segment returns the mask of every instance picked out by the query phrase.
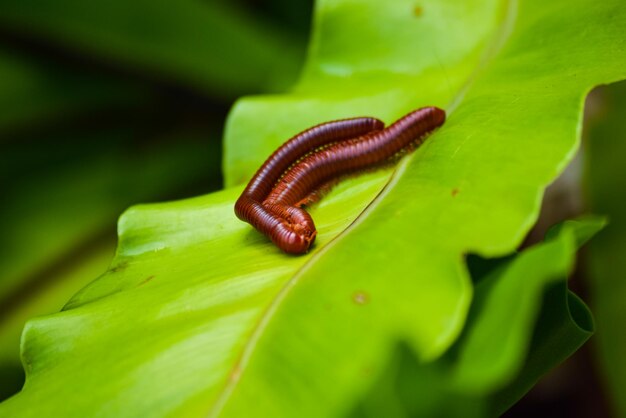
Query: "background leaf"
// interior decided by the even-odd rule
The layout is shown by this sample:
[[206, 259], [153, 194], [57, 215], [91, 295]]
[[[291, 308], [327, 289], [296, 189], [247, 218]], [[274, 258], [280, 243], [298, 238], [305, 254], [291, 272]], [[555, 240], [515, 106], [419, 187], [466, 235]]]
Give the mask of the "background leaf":
[[60, 44], [70, 52], [79, 53], [107, 62], [115, 68], [121, 68], [132, 73], [143, 72], [145, 76], [173, 81], [177, 84], [226, 97], [258, 90], [260, 86], [270, 86], [289, 82], [296, 72], [300, 61], [297, 40], [249, 16], [221, 1], [205, 2], [185, 0], [172, 7], [171, 2], [138, 0], [128, 2], [102, 0], [86, 2], [74, 0], [55, 1], [49, 0], [30, 0], [21, 2], [4, 1], [0, 5], [0, 23], [11, 36], [56, 47]]
[[624, 388], [626, 384], [626, 361], [623, 354], [626, 349], [626, 337], [623, 330], [623, 326], [626, 320], [626, 308], [623, 302], [626, 295], [626, 264], [623, 259], [623, 255], [626, 250], [626, 206], [624, 156], [626, 156], [626, 126], [623, 117], [626, 107], [626, 83], [620, 82], [599, 90], [599, 95], [603, 104], [590, 124], [589, 139], [586, 149], [587, 153], [587, 192], [592, 210], [609, 216], [610, 226], [594, 240], [587, 257], [592, 300], [591, 301], [597, 320], [598, 333], [595, 342], [599, 354], [598, 359], [612, 396], [616, 416], [626, 416], [626, 400], [624, 396]]
[[94, 72], [72, 71], [60, 65], [40, 58], [36, 58], [5, 45], [0, 45], [0, 105], [3, 110], [0, 115], [0, 133], [4, 133], [0, 141], [7, 141], [7, 134], [24, 127], [49, 123], [60, 118], [69, 119], [74, 116], [91, 112], [119, 107], [131, 110], [144, 103], [150, 98], [150, 92], [143, 86], [138, 86], [125, 80], [118, 80]]

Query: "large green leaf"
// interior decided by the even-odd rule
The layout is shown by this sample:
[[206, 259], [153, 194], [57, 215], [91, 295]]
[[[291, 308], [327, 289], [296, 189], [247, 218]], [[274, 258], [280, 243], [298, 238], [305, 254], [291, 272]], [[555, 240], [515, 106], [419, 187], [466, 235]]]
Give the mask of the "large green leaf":
[[185, 0], [174, 3], [161, 0], [101, 0], [85, 2], [78, 0], [27, 0], [0, 2], [0, 27], [12, 35], [39, 42], [88, 57], [97, 57], [97, 61], [131, 73], [139, 73], [148, 78], [164, 80], [212, 94], [228, 98], [290, 82], [300, 62], [300, 49], [296, 39], [258, 19], [254, 19], [224, 2]]
[[[234, 219], [232, 206], [240, 187], [196, 199], [133, 208], [120, 219], [120, 246], [111, 269], [70, 301], [63, 312], [28, 322], [23, 336], [22, 353], [27, 373], [25, 390], [0, 406], [0, 412], [12, 416], [86, 416], [97, 410], [100, 416], [338, 416], [349, 413], [385, 369], [397, 340], [403, 340], [420, 363], [438, 358], [459, 337], [471, 299], [472, 288], [462, 255], [471, 251], [490, 257], [511, 252], [535, 220], [543, 188], [562, 170], [576, 149], [583, 97], [592, 85], [626, 77], [623, 30], [626, 14], [617, 0], [600, 3], [585, 1], [466, 2], [464, 7], [447, 0], [419, 7], [407, 0], [383, 6], [375, 0], [318, 2], [309, 64], [298, 88], [290, 95], [247, 99], [239, 103], [229, 118], [225, 172], [231, 185], [245, 180], [274, 145], [311, 123], [344, 116], [368, 114], [390, 120], [417, 106], [438, 104], [451, 112], [447, 124], [393, 173], [378, 172], [342, 183], [312, 211], [321, 235], [313, 252], [305, 257], [286, 257], [248, 226]], [[536, 310], [530, 309], [520, 323], [529, 325]], [[529, 305], [538, 307], [536, 290]], [[506, 307], [515, 302], [493, 304]]]
[[626, 124], [624, 120], [626, 109], [626, 82], [621, 82], [599, 90], [600, 106], [594, 119], [590, 122], [589, 139], [586, 149], [588, 153], [587, 182], [587, 194], [593, 210], [609, 215], [610, 225], [594, 241], [588, 254], [592, 305], [597, 318], [597, 337], [595, 341], [598, 347], [598, 361], [607, 380], [616, 414], [626, 418], [626, 398], [623, 391], [626, 386], [626, 359], [624, 355], [626, 348], [626, 334], [623, 329], [626, 322], [626, 262], [624, 258], [626, 251], [626, 168], [623, 163], [626, 156]]

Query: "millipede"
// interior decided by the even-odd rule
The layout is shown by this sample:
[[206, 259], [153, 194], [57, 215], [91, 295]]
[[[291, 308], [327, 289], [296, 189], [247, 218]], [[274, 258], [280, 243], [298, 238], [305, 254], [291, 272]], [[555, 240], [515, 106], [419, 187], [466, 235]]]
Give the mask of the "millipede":
[[337, 120], [316, 125], [290, 138], [269, 157], [252, 178], [235, 204], [235, 212], [238, 218], [249, 223], [266, 236], [284, 252], [294, 254], [306, 253], [314, 242], [317, 232], [312, 217], [301, 207], [318, 199], [317, 192], [326, 185], [336, 182], [339, 178], [388, 163], [401, 153], [418, 147], [432, 131], [443, 124], [446, 116], [444, 111], [436, 107], [426, 107], [411, 112], [385, 128], [384, 123], [376, 118], [365, 117]]

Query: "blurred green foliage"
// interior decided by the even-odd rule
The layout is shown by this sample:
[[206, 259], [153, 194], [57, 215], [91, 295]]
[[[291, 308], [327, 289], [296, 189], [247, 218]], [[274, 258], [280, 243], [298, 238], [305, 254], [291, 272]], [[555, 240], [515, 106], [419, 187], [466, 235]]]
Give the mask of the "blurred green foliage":
[[279, 85], [286, 87], [295, 77], [303, 50], [288, 32], [279, 27], [273, 27], [225, 1], [204, 2], [196, 0], [180, 0], [174, 7], [171, 2], [163, 0], [149, 0], [118, 1], [96, 0], [86, 2], [79, 0], [25, 0], [20, 2], [6, 1], [0, 2], [0, 24], [15, 37], [56, 47], [59, 43], [70, 52], [79, 53], [86, 59], [108, 63], [113, 68], [123, 67], [127, 71], [140, 74], [145, 78], [162, 79], [218, 97], [234, 98], [240, 94]]
[[589, 119], [588, 140], [586, 145], [586, 193], [591, 208], [594, 212], [606, 214], [611, 224], [592, 241], [587, 257], [587, 263], [591, 293], [591, 302], [597, 323], [597, 335], [595, 339], [598, 363], [601, 367], [617, 416], [626, 418], [626, 225], [626, 82], [620, 82], [599, 89], [592, 104], [595, 107]]

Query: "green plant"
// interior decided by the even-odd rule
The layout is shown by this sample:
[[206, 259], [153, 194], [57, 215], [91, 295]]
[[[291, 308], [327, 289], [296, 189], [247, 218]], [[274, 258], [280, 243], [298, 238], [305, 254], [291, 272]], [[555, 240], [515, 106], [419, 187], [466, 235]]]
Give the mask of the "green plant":
[[[97, 409], [102, 416], [343, 416], [479, 415], [500, 413], [518, 399], [541, 374], [567, 356], [591, 334], [591, 318], [581, 301], [566, 290], [563, 280], [571, 268], [576, 247], [602, 226], [602, 220], [590, 219], [566, 224], [543, 244], [515, 255], [515, 250], [537, 218], [543, 190], [568, 164], [578, 145], [583, 98], [592, 86], [626, 78], [623, 28], [626, 12], [617, 2], [468, 1], [462, 5], [449, 1], [421, 5], [399, 0], [383, 7], [376, 1], [319, 1], [307, 65], [299, 84], [287, 95], [245, 98], [236, 105], [228, 119], [224, 168], [228, 189], [207, 196], [175, 202], [134, 207], [121, 216], [119, 249], [109, 271], [71, 299], [61, 313], [28, 321], [21, 346], [28, 381], [22, 393], [0, 405], [0, 414], [15, 416], [85, 416]], [[374, 172], [342, 183], [312, 211], [320, 232], [315, 250], [305, 257], [287, 257], [232, 215], [232, 205], [246, 180], [270, 151], [286, 137], [316, 122], [345, 116], [370, 115], [390, 120], [420, 105], [436, 105], [449, 109], [450, 119], [427, 143], [393, 170]], [[488, 272], [470, 277], [464, 258], [469, 252], [490, 259]]]

